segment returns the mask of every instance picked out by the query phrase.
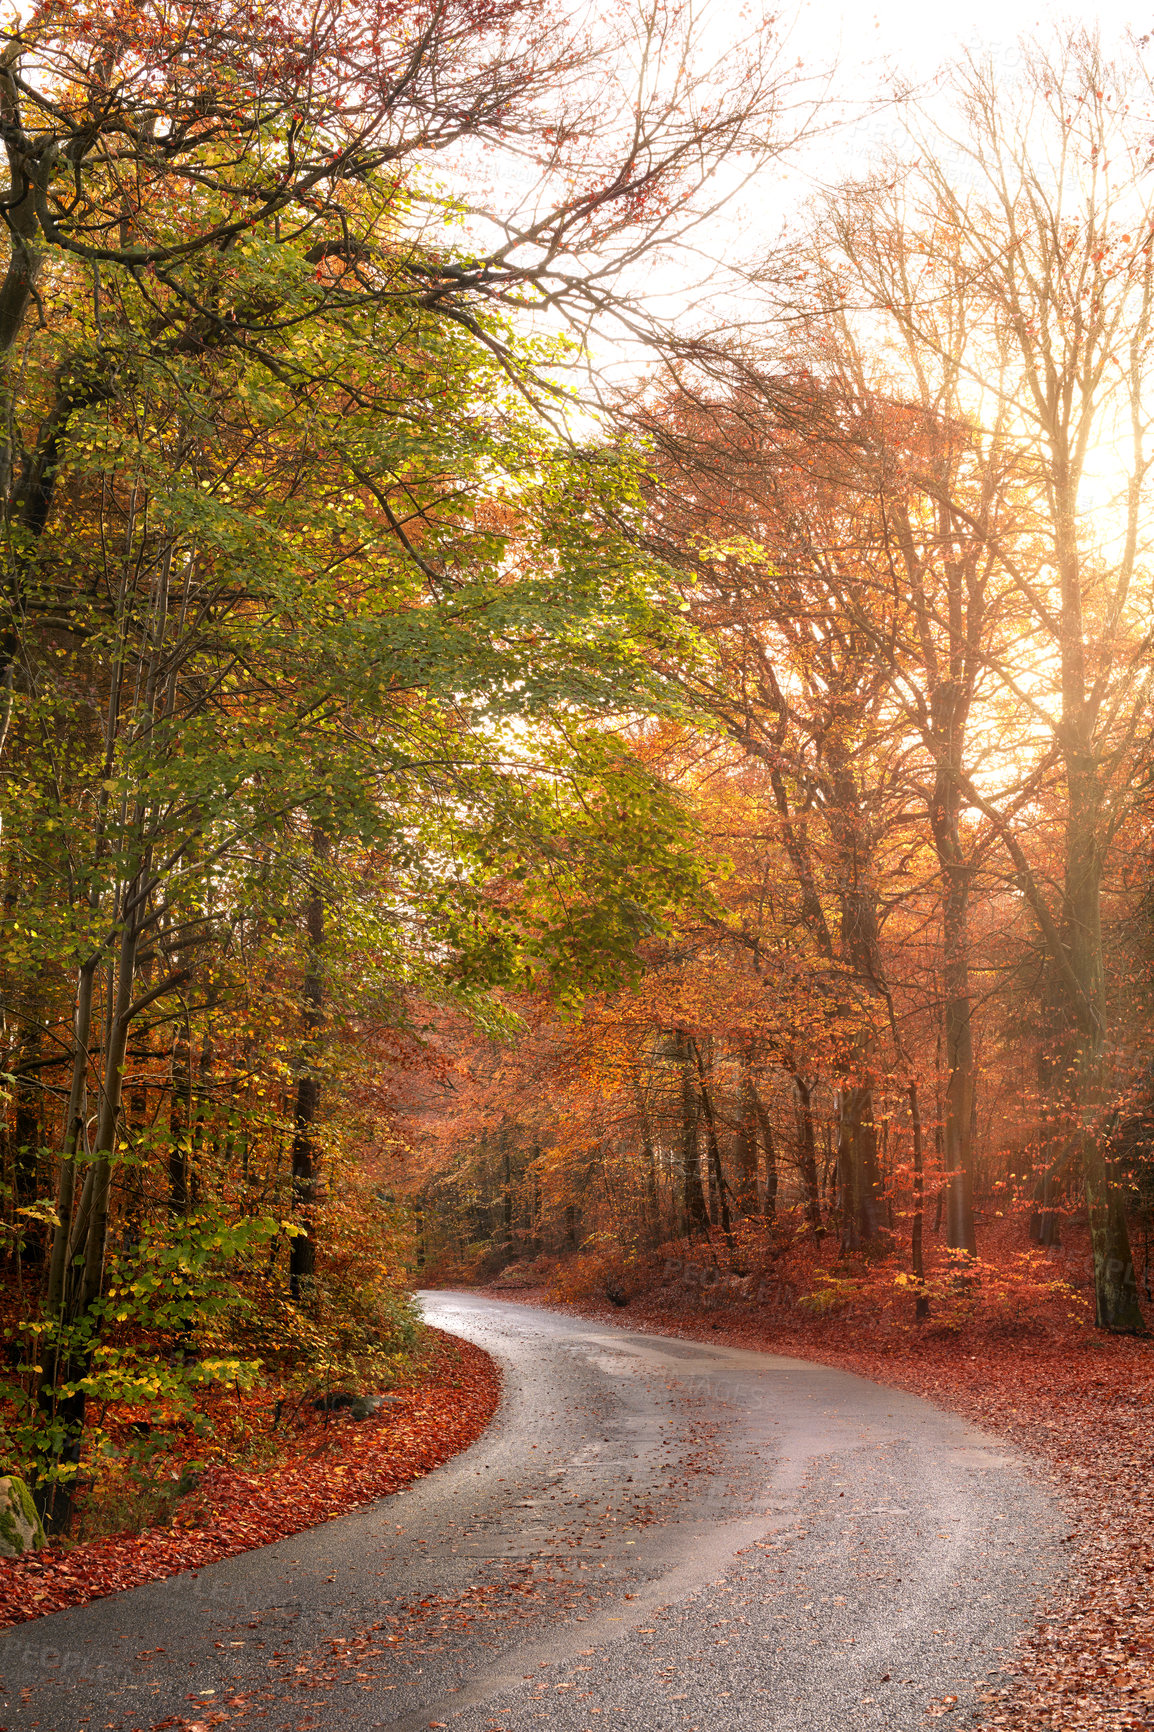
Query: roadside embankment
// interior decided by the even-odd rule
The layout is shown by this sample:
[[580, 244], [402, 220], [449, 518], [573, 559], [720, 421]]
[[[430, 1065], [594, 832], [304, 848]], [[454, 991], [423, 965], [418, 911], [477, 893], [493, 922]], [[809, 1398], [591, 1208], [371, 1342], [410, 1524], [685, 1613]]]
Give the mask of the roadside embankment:
[[491, 1419], [500, 1396], [500, 1376], [492, 1359], [476, 1345], [434, 1329], [435, 1346], [412, 1385], [401, 1385], [373, 1416], [355, 1423], [346, 1411], [313, 1412], [282, 1441], [275, 1463], [263, 1471], [247, 1471], [228, 1465], [206, 1470], [196, 1491], [182, 1501], [169, 1525], [74, 1544], [59, 1543], [18, 1560], [0, 1560], [0, 1629], [147, 1582], [191, 1570], [302, 1531], [404, 1488], [473, 1443]]

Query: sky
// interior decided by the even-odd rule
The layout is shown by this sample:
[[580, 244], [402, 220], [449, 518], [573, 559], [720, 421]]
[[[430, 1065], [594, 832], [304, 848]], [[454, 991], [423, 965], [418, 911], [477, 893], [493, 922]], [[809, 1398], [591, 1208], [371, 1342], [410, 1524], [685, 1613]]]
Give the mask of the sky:
[[[1035, 37], [1044, 42], [1072, 27], [1098, 28], [1107, 52], [1116, 44], [1129, 56], [1128, 36], [1154, 32], [1154, 0], [1071, 0], [1060, 6], [1017, 0], [862, 0], [693, 0], [707, 58], [724, 53], [724, 38], [739, 42], [759, 13], [777, 11], [779, 38], [778, 64], [788, 73], [797, 70], [796, 110], [783, 118], [783, 134], [813, 101], [814, 136], [789, 149], [747, 183], [748, 166], [738, 159], [711, 182], [707, 204], [720, 195], [726, 202], [681, 244], [661, 248], [621, 282], [658, 317], [705, 329], [751, 316], [743, 268], [778, 255], [789, 232], [806, 226], [805, 208], [817, 193], [863, 173], [891, 149], [905, 155], [910, 148], [895, 90], [911, 90], [931, 117], [936, 106], [934, 77], [966, 51], [993, 59], [995, 69], [1011, 86], [1023, 59], [1021, 39]], [[590, 352], [599, 373], [626, 382], [651, 365], [651, 353], [609, 324], [589, 334]], [[469, 190], [500, 201], [525, 176], [525, 194], [531, 204], [539, 188], [534, 167], [500, 157], [484, 171], [495, 184]], [[1154, 80], [1154, 40], [1143, 58]], [[755, 305], [764, 309], [764, 301], [754, 289]], [[483, 245], [494, 238], [482, 228]]]
[[1097, 5], [1081, 0], [1060, 7], [1039, 5], [1037, 0], [922, 0], [882, 0], [879, 4], [832, 6], [821, 0], [804, 0], [794, 13], [791, 41], [805, 60], [837, 56], [842, 82], [868, 88], [872, 70], [887, 62], [904, 77], [930, 78], [939, 65], [965, 46], [990, 50], [1012, 67], [1019, 37], [1044, 33], [1064, 23], [1099, 25], [1105, 40], [1121, 40], [1129, 26], [1138, 36], [1154, 28], [1154, 0], [1103, 0]]
[[[1073, 0], [1072, 4], [1051, 7], [1032, 0], [884, 0], [872, 5], [829, 4], [827, 0], [797, 0], [781, 14], [790, 52], [809, 68], [836, 66], [830, 91], [848, 104], [870, 104], [900, 84], [915, 87], [932, 114], [935, 74], [966, 51], [992, 58], [997, 71], [1010, 82], [1022, 60], [1021, 39], [1035, 36], [1045, 41], [1068, 26], [1098, 28], [1107, 51], [1115, 46], [1128, 55], [1127, 36], [1154, 33], [1154, 0]], [[835, 179], [859, 169], [873, 139], [898, 126], [896, 114], [876, 111], [857, 126], [851, 124], [805, 156], [806, 165]], [[792, 197], [804, 196], [796, 157], [787, 165], [794, 180]], [[1149, 59], [1154, 67], [1154, 44]]]
[[[872, 4], [830, 4], [828, 0], [780, 0], [781, 58], [826, 97], [825, 114], [841, 123], [819, 128], [819, 137], [789, 151], [753, 185], [737, 191], [728, 206], [696, 234], [702, 270], [685, 254], [646, 263], [646, 290], [667, 316], [679, 313], [693, 321], [718, 309], [718, 286], [707, 261], [772, 252], [817, 190], [861, 173], [888, 142], [902, 153], [908, 148], [899, 107], [886, 99], [898, 88], [912, 88], [931, 116], [935, 108], [935, 75], [966, 51], [993, 58], [995, 68], [1010, 84], [1022, 62], [1021, 39], [1035, 37], [1045, 42], [1070, 27], [1098, 28], [1105, 48], [1132, 54], [1127, 38], [1154, 32], [1154, 0], [1077, 0], [1055, 7], [1028, 0], [879, 0]], [[744, 0], [699, 0], [701, 16], [710, 16], [720, 33], [728, 17], [737, 36]], [[1154, 78], [1154, 40], [1144, 58]], [[720, 304], [728, 306], [730, 297], [723, 289]]]

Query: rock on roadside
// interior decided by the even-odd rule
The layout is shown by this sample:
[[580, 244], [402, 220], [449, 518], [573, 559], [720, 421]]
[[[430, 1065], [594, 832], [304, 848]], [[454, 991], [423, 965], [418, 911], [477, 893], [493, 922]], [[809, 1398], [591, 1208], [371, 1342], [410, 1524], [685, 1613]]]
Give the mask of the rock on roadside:
[[403, 1405], [400, 1398], [386, 1394], [364, 1394], [355, 1398], [350, 1406], [350, 1417], [355, 1421], [371, 1418], [385, 1406]]
[[38, 1550], [46, 1544], [46, 1536], [29, 1491], [24, 1481], [16, 1476], [2, 1476], [0, 1480], [0, 1557], [21, 1557], [29, 1550]]

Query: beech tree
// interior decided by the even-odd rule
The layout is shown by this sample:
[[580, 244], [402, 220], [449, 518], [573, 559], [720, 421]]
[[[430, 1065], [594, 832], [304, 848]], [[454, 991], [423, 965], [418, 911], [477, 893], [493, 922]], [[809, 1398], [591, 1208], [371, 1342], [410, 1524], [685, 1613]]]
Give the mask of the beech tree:
[[[177, 1026], [171, 1047], [170, 1200], [183, 1208], [197, 1182], [191, 1018], [209, 1003], [250, 898], [279, 894], [301, 924], [292, 1065], [293, 1297], [304, 1298], [315, 1267], [318, 1141], [332, 943], [324, 903], [369, 851], [393, 918], [377, 935], [399, 978], [436, 975], [465, 1003], [520, 969], [574, 982], [659, 917], [682, 872], [665, 794], [614, 748], [607, 724], [646, 682], [636, 631], [655, 618], [649, 565], [619, 528], [637, 507], [631, 456], [557, 439], [541, 409], [566, 407], [557, 371], [575, 352], [531, 320], [586, 327], [616, 310], [640, 331], [622, 277], [659, 239], [671, 244], [708, 209], [715, 169], [730, 153], [772, 154], [783, 89], [767, 24], [722, 58], [705, 58], [689, 9], [625, 10], [601, 39], [540, 4], [329, 5], [258, 18], [244, 5], [40, 5], [3, 36], [0, 100], [10, 177], [0, 327], [6, 440], [0, 459], [4, 568], [0, 639], [13, 971], [21, 985], [6, 1014], [17, 1089], [68, 1078], [36, 1132], [56, 1155], [54, 1196], [34, 1205], [52, 1227], [37, 1367], [43, 1497], [72, 1472], [107, 1306], [107, 1260], [125, 1165], [125, 1077], [133, 1031]], [[506, 204], [471, 199], [479, 151], [528, 166]], [[668, 879], [620, 894], [625, 838], [632, 867], [653, 841]], [[510, 717], [541, 719], [537, 755], [508, 751]], [[528, 858], [550, 861], [546, 888], [526, 884]], [[587, 867], [583, 896], [567, 862], [575, 849]], [[482, 894], [490, 879], [509, 886], [503, 903]]]
[[[842, 701], [860, 743], [871, 737], [906, 790], [908, 827], [928, 826], [941, 878], [941, 1009], [945, 1040], [944, 1155], [949, 1178], [947, 1232], [952, 1247], [974, 1254], [972, 1124], [976, 1082], [971, 1023], [969, 914], [973, 885], [991, 842], [986, 825], [966, 827], [961, 781], [991, 745], [984, 705], [997, 688], [986, 664], [1024, 628], [1021, 609], [989, 546], [989, 524], [1012, 536], [1020, 520], [1013, 457], [997, 439], [984, 451], [953, 396], [954, 377], [919, 369], [920, 399], [897, 396], [890, 362], [871, 353], [847, 316], [833, 309], [813, 335], [796, 333], [779, 355], [732, 357], [728, 392], [695, 401], [689, 380], [679, 398], [648, 417], [665, 474], [690, 495], [699, 546], [721, 549], [728, 570], [709, 581], [728, 585], [732, 600], [727, 630], [743, 631], [748, 641], [769, 627], [759, 700], [778, 719], [772, 750], [781, 807], [785, 810], [790, 715], [797, 716], [795, 656], [787, 641], [839, 644], [862, 680], [861, 695], [849, 688]], [[792, 864], [802, 884], [818, 884], [795, 826]], [[729, 700], [746, 738], [753, 738], [750, 703], [734, 693]], [[825, 256], [815, 251], [804, 274], [824, 281]], [[830, 738], [831, 718], [819, 714], [813, 724], [821, 741]], [[819, 898], [809, 905], [816, 931], [824, 931]], [[804, 666], [814, 665], [819, 652], [807, 649]], [[867, 945], [857, 963], [869, 975]]]
[[[974, 878], [1000, 855], [1044, 946], [1065, 1032], [1048, 1078], [1063, 1097], [1064, 1161], [1080, 1162], [1093, 1226], [1098, 1320], [1111, 1329], [1141, 1326], [1124, 1216], [1107, 1157], [1111, 1056], [1100, 913], [1102, 875], [1112, 841], [1131, 807], [1132, 765], [1148, 728], [1143, 542], [1148, 429], [1146, 368], [1151, 282], [1142, 140], [1121, 80], [1084, 36], [1055, 58], [1038, 50], [1022, 84], [1010, 92], [979, 62], [962, 68], [953, 85], [959, 125], [949, 133], [918, 123], [918, 160], [838, 190], [784, 269], [779, 259], [765, 279], [782, 315], [778, 344], [714, 353], [709, 367], [686, 372], [673, 399], [640, 415], [669, 478], [662, 550], [702, 574], [691, 603], [718, 651], [718, 678], [703, 683], [712, 710], [784, 778], [807, 672], [845, 645], [854, 674], [839, 721], [836, 680], [823, 668], [812, 745], [815, 757], [852, 729], [855, 758], [917, 742], [906, 772], [920, 792], [940, 871], [946, 1068], [945, 1157], [952, 1177], [947, 1231], [957, 1249], [973, 1252], [971, 1128], [974, 1090], [967, 928]], [[1058, 774], [1064, 789], [1062, 892], [1053, 898], [1047, 861], [1028, 827]], [[793, 865], [820, 933], [822, 909], [813, 866], [795, 843]], [[889, 999], [866, 924], [855, 967]], [[849, 799], [822, 799], [832, 823], [856, 809]], [[1116, 513], [1100, 494], [1109, 476]], [[854, 875], [838, 872], [843, 899]]]
[[[842, 1158], [837, 1190], [843, 1250], [884, 1245], [904, 1217], [920, 1300], [929, 1237], [943, 1224], [954, 1273], [976, 1254], [975, 1187], [991, 1227], [1012, 1195], [1048, 1244], [1081, 1187], [1091, 1230], [1097, 1322], [1109, 1330], [1143, 1327], [1124, 1217], [1141, 1169], [1133, 1108], [1148, 1061], [1146, 1003], [1132, 954], [1140, 900], [1123, 856], [1141, 843], [1150, 731], [1148, 439], [1151, 205], [1137, 86], [1084, 34], [1038, 50], [1015, 84], [975, 58], [954, 72], [947, 123], [912, 114], [909, 151], [814, 202], [792, 248], [766, 263], [757, 333], [684, 349], [622, 405], [623, 422], [651, 453], [644, 520], [630, 527], [676, 575], [691, 635], [651, 660], [686, 696], [683, 738], [661, 765], [704, 822], [715, 907], [685, 913], [631, 1001], [659, 1003], [629, 1041], [640, 1074], [672, 1052], [680, 1090], [665, 1090], [656, 1136], [617, 1086], [604, 1021], [571, 1039], [602, 1053], [603, 1158], [626, 1161], [627, 1123], [658, 1153], [658, 1176], [690, 1173], [678, 1230], [726, 1189], [747, 1197], [759, 1082], [783, 1124], [780, 1079], [788, 1076], [801, 1118], [795, 1171], [778, 1197], [784, 1223], [824, 1227], [826, 1182], [818, 1146], [835, 1089]], [[750, 1003], [789, 984], [793, 1045]], [[769, 881], [789, 915], [770, 922], [753, 913], [754, 886]], [[717, 787], [751, 803], [733, 829], [717, 820]], [[831, 1002], [838, 1012], [817, 1042], [811, 1025]], [[570, 1109], [585, 1127], [596, 1113], [586, 1100]], [[936, 1190], [940, 1223], [925, 1217]]]
[[[1127, 812], [1133, 753], [1148, 730], [1148, 581], [1142, 565], [1150, 428], [1147, 354], [1154, 289], [1149, 237], [1154, 221], [1142, 130], [1131, 106], [1126, 72], [1105, 63], [1096, 39], [1081, 33], [1053, 53], [1036, 48], [1013, 90], [980, 60], [965, 64], [954, 81], [959, 127], [946, 133], [918, 122], [918, 161], [898, 189], [874, 183], [850, 190], [830, 208], [825, 238], [834, 251], [825, 287], [863, 303], [891, 337], [909, 384], [944, 381], [988, 468], [1013, 469], [1017, 496], [1013, 511], [992, 515], [966, 498], [953, 476], [925, 472], [927, 494], [971, 537], [1012, 595], [1026, 643], [987, 645], [981, 651], [984, 674], [996, 682], [1003, 727], [1012, 714], [1017, 747], [1004, 794], [956, 761], [943, 760], [944, 777], [992, 830], [1044, 943], [1063, 1010], [1065, 1044], [1057, 1078], [1067, 1095], [1067, 1151], [1082, 1167], [1094, 1245], [1098, 1321], [1116, 1331], [1142, 1328], [1125, 1219], [1106, 1147], [1112, 1048], [1101, 922], [1102, 878], [1112, 843]], [[1029, 795], [1054, 763], [1064, 791], [1062, 883], [1055, 897], [1024, 822]]]
[[[813, 440], [756, 415], [751, 399], [708, 406], [686, 391], [646, 419], [660, 452], [649, 533], [666, 558], [688, 568], [686, 602], [709, 650], [684, 676], [696, 705], [738, 750], [762, 766], [810, 942], [830, 972], [842, 975], [843, 989], [875, 999], [883, 1021], [892, 1002], [879, 935], [879, 843], [888, 825], [903, 818], [888, 786], [887, 749], [892, 727], [881, 706], [884, 688], [865, 633], [835, 605], [839, 562], [856, 560], [847, 511], [835, 485], [805, 467]], [[842, 1235], [848, 1249], [875, 1243], [884, 1233], [872, 1081], [876, 1040], [867, 1016], [843, 1056], [839, 1097], [839, 1186]]]

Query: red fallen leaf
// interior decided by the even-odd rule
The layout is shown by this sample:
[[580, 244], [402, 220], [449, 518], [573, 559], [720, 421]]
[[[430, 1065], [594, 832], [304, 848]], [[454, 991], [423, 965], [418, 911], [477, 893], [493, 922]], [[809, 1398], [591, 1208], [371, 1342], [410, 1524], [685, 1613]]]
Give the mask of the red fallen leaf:
[[[65, 1556], [53, 1547], [25, 1559], [0, 1561], [0, 1629], [142, 1583], [170, 1576], [269, 1543], [393, 1493], [475, 1441], [495, 1409], [501, 1385], [496, 1367], [479, 1348], [434, 1329], [440, 1349], [422, 1385], [408, 1392], [407, 1412], [418, 1420], [424, 1435], [419, 1444], [411, 1430], [398, 1430], [392, 1419], [393, 1410], [356, 1426], [326, 1428], [319, 1421], [306, 1436], [292, 1441], [285, 1460], [265, 1477], [221, 1466], [205, 1473], [199, 1492], [212, 1512], [213, 1527], [179, 1532], [157, 1529], [79, 1544]], [[461, 1401], [462, 1385], [471, 1390], [469, 1401]]]

